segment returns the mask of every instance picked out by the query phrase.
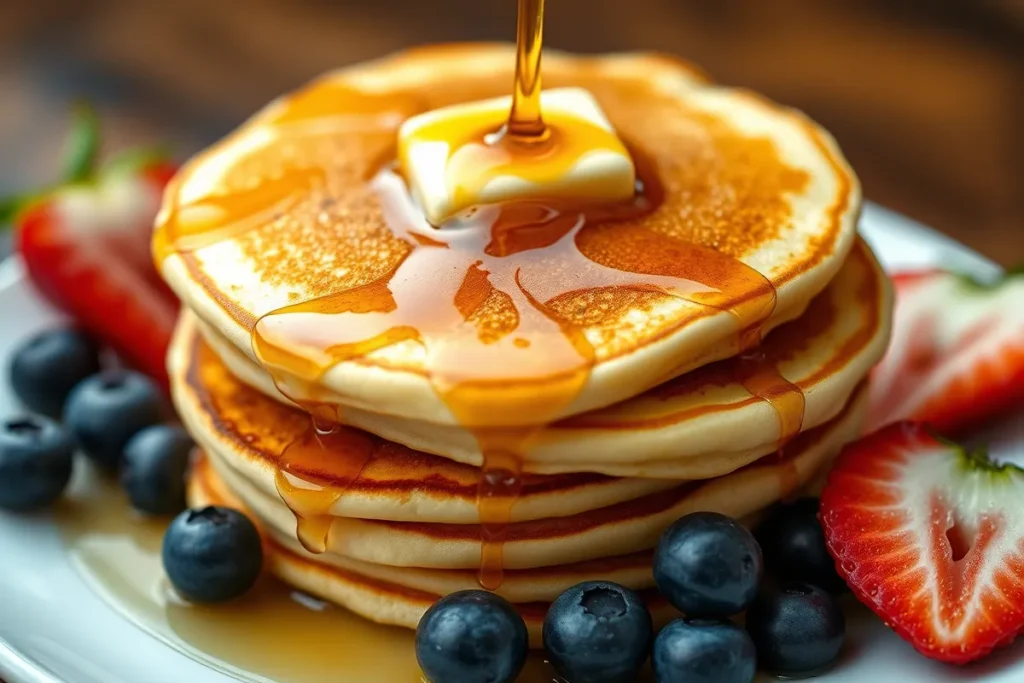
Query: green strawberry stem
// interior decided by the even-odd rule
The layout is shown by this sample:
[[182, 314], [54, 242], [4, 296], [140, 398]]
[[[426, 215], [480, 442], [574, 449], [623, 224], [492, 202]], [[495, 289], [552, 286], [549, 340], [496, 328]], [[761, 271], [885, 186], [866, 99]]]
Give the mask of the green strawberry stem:
[[0, 231], [10, 226], [22, 203], [20, 197], [11, 197], [0, 200]]
[[1024, 475], [1024, 470], [1012, 462], [997, 462], [991, 458], [986, 448], [980, 447], [973, 450], [960, 449], [958, 454], [962, 466], [969, 471], [979, 471], [988, 473], [993, 476], [997, 475], [1007, 477]]
[[936, 441], [947, 446], [956, 453], [961, 467], [968, 472], [984, 472], [994, 476], [1016, 477], [1024, 475], [1024, 469], [1012, 462], [998, 462], [991, 457], [987, 446], [981, 445], [969, 449], [952, 440], [945, 437], [928, 428], [927, 430]]
[[8, 227], [13, 223], [18, 213], [27, 205], [47, 195], [61, 185], [87, 182], [94, 176], [100, 143], [99, 120], [92, 106], [83, 101], [75, 104], [72, 109], [72, 123], [65, 147], [62, 164], [61, 183], [36, 190], [22, 193], [0, 200], [0, 229]]
[[67, 139], [64, 156], [62, 179], [64, 183], [77, 183], [87, 181], [95, 172], [100, 140], [98, 118], [93, 107], [84, 101], [75, 104], [73, 108], [73, 123]]

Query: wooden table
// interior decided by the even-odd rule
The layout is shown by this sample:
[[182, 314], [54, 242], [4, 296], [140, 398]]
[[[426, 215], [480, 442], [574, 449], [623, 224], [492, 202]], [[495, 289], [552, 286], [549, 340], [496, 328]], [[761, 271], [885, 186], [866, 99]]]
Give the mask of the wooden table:
[[[1004, 264], [1024, 261], [1024, 113], [1020, 46], [1024, 44], [1024, 14], [1020, 0], [551, 0], [548, 4], [547, 43], [572, 50], [659, 49], [692, 58], [723, 82], [751, 87], [808, 112], [836, 135], [861, 177], [868, 197], [934, 226]], [[288, 0], [177, 0], [173, 3], [132, 0], [39, 0], [0, 5], [0, 131], [0, 191], [46, 179], [60, 146], [64, 103], [81, 92], [96, 100], [111, 119], [114, 143], [169, 139], [183, 155], [218, 137], [265, 101], [324, 70], [418, 42], [463, 39], [509, 39], [514, 33], [515, 0], [394, 0], [321, 2]]]

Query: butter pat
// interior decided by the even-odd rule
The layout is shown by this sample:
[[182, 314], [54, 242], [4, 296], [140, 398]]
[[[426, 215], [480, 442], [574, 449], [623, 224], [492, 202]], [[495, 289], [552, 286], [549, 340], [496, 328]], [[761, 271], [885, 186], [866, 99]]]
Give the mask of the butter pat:
[[541, 104], [548, 133], [542, 140], [525, 140], [501, 133], [511, 106], [511, 96], [456, 105], [431, 111], [406, 120], [399, 130], [398, 156], [401, 170], [429, 222], [437, 226], [476, 205], [531, 200], [566, 200], [575, 203], [624, 201], [633, 197], [637, 178], [633, 161], [594, 97], [582, 88], [566, 88], [542, 91]]

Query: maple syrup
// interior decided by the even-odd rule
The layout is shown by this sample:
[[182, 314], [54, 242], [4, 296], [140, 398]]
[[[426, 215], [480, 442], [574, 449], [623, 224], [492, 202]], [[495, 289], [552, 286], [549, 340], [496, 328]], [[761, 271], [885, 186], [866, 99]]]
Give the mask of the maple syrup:
[[[315, 382], [331, 366], [393, 344], [413, 340], [425, 346], [429, 357], [430, 380], [459, 422], [476, 435], [483, 455], [479, 515], [486, 529], [481, 571], [483, 582], [493, 587], [500, 576], [500, 527], [513, 503], [524, 450], [509, 443], [521, 444], [574, 400], [588, 377], [596, 355], [582, 331], [562, 319], [543, 302], [572, 289], [599, 287], [652, 291], [731, 311], [748, 326], [773, 310], [774, 290], [758, 273], [716, 252], [642, 232], [642, 227], [624, 228], [630, 237], [657, 250], [659, 259], [649, 258], [634, 272], [606, 267], [583, 256], [578, 243], [588, 223], [649, 210], [650, 198], [642, 196], [628, 206], [568, 209], [544, 205], [481, 208], [476, 219], [486, 229], [436, 230], [419, 215], [400, 176], [385, 171], [375, 180], [389, 225], [413, 247], [387, 280], [275, 310], [258, 320], [253, 333], [254, 352], [271, 375], [296, 374], [304, 381]], [[514, 333], [484, 343], [467, 314], [496, 290], [514, 301], [519, 319]], [[518, 430], [501, 430], [500, 447], [492, 446], [496, 433], [486, 422], [499, 411], [514, 411], [525, 424]], [[515, 378], [549, 380], [544, 392], [497, 390], [509, 383], [509, 367], [515, 368]], [[701, 258], [703, 282], [685, 278], [685, 263]], [[752, 305], [729, 309], [730, 302], [747, 299]], [[330, 460], [330, 453], [314, 450], [310, 455]], [[437, 306], [438, 299], [457, 305]], [[493, 482], [506, 482], [498, 492]], [[732, 277], [720, 281], [723, 271]]]
[[544, 0], [519, 0], [518, 11], [515, 76], [512, 105], [507, 124], [508, 131], [512, 136], [530, 139], [542, 138], [546, 131], [541, 109], [540, 97], [541, 89], [541, 67], [543, 34]]
[[[128, 620], [173, 649], [234, 679], [255, 683], [365, 683], [372, 680], [393, 683], [420, 683], [423, 679], [415, 658], [414, 633], [408, 629], [380, 625], [290, 588], [272, 577], [264, 577], [249, 594], [228, 604], [205, 606], [188, 603], [176, 596], [163, 574], [160, 551], [167, 520], [138, 517], [128, 506], [122, 491], [112, 482], [87, 467], [79, 467], [68, 496], [54, 510], [58, 526], [65, 539], [74, 567], [97, 594]], [[556, 678], [539, 653], [532, 653], [518, 683], [549, 683]]]
[[523, 443], [523, 434], [514, 431], [478, 434], [483, 457], [477, 495], [477, 505], [481, 528], [481, 554], [478, 581], [483, 588], [494, 591], [502, 584], [504, 571], [503, 548], [511, 518], [512, 509], [518, 499], [522, 487]]
[[733, 371], [735, 376], [754, 397], [767, 403], [775, 412], [779, 425], [778, 450], [782, 448], [801, 432], [805, 409], [805, 398], [802, 390], [795, 384], [787, 380], [782, 376], [774, 359], [768, 357], [762, 352], [755, 350], [742, 354], [734, 364]]
[[321, 553], [325, 551], [333, 518], [332, 508], [350, 484], [357, 479], [374, 452], [376, 442], [368, 434], [342, 426], [335, 422], [326, 422], [314, 415], [306, 432], [287, 445], [281, 455], [275, 477], [277, 491], [296, 518], [296, 535], [301, 544], [310, 552]]

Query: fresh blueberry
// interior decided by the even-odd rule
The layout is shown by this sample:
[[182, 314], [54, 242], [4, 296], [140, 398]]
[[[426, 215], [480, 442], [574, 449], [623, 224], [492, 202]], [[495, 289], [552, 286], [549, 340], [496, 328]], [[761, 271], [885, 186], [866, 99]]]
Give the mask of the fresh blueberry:
[[789, 583], [774, 591], [768, 591], [758, 596], [746, 613], [746, 627], [756, 648], [760, 666], [771, 673], [788, 677], [799, 677], [817, 674], [835, 662], [841, 650], [845, 635], [845, 622], [843, 613], [835, 598], [820, 588], [806, 583]]
[[154, 425], [141, 430], [130, 439], [124, 450], [124, 462], [120, 477], [122, 487], [126, 492], [133, 508], [142, 512], [155, 515], [177, 513], [185, 507], [185, 476], [194, 442], [180, 426]]
[[209, 506], [200, 509], [183, 511], [172, 522], [165, 533], [162, 549], [162, 556], [165, 573], [179, 593], [188, 600], [199, 603], [223, 602], [241, 596], [251, 588], [260, 574], [263, 558], [260, 537], [253, 523], [239, 511], [223, 507]]
[[158, 423], [162, 417], [164, 404], [160, 389], [146, 376], [128, 370], [111, 370], [88, 378], [75, 387], [68, 399], [64, 414], [65, 424], [86, 454], [106, 469], [116, 469], [120, 463], [126, 445], [131, 437], [145, 427]]
[[543, 625], [543, 642], [552, 665], [561, 676], [574, 683], [628, 683], [634, 680], [638, 670], [647, 658], [653, 633], [652, 619], [645, 605], [636, 593], [615, 583], [605, 582], [584, 582], [563, 592], [550, 607]]
[[814, 498], [804, 498], [789, 504], [780, 505], [755, 531], [755, 537], [761, 546], [764, 558], [766, 573], [781, 581], [797, 581], [811, 583], [835, 595], [846, 591], [846, 585], [838, 575], [834, 562], [827, 550], [823, 530], [817, 517], [818, 509], [818, 500]]
[[509, 683], [516, 679], [525, 662], [528, 650], [528, 634], [524, 621], [511, 604], [495, 594], [479, 590], [465, 590], [443, 597], [428, 609], [420, 621], [416, 632], [415, 649], [417, 660], [427, 680], [431, 683]]
[[30, 410], [54, 418], [60, 418], [68, 394], [80, 381], [100, 371], [98, 348], [90, 338], [80, 331], [73, 329], [56, 329], [44, 332], [31, 338], [15, 350], [10, 367], [10, 382], [15, 394], [23, 405]]
[[752, 683], [756, 673], [756, 656], [754, 646], [749, 636], [738, 626], [730, 621], [710, 620], [678, 619], [668, 624], [658, 635], [654, 642], [652, 660], [653, 669], [657, 683]]
[[672, 605], [690, 617], [720, 618], [737, 614], [747, 607], [756, 595], [763, 571], [762, 555], [757, 543], [749, 531], [727, 516], [710, 512], [698, 512], [681, 517], [663, 533], [655, 552], [653, 567], [654, 577], [660, 591]]
[[44, 417], [31, 416], [19, 418], [11, 418], [0, 423], [0, 508], [15, 511], [29, 511], [46, 507], [61, 496], [72, 475], [74, 444], [68, 433], [56, 423]]

